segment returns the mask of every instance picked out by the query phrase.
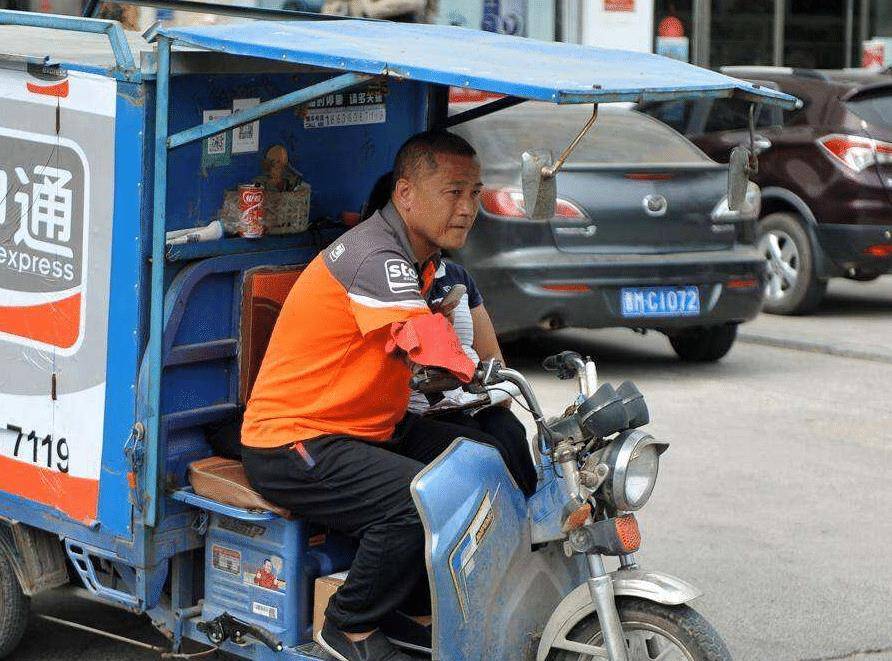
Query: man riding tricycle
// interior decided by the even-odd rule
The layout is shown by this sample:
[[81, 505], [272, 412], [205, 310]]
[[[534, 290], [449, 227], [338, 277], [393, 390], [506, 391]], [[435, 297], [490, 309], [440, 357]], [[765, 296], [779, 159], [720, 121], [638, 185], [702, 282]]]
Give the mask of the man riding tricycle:
[[[101, 20], [0, 11], [0, 356], [0, 656], [10, 656], [24, 630], [30, 595], [72, 584], [84, 587], [98, 600], [149, 616], [170, 642], [166, 658], [187, 658], [185, 640], [253, 659], [397, 659], [419, 653], [439, 659], [726, 659], [727, 649], [706, 621], [686, 604], [700, 593], [685, 581], [639, 567], [636, 515], [653, 490], [663, 445], [641, 430], [650, 417], [636, 386], [597, 384], [593, 363], [569, 351], [548, 358], [545, 366], [580, 386], [567, 409], [547, 419], [528, 381], [491, 354], [470, 361], [444, 312], [429, 297], [442, 251], [461, 247], [473, 223], [482, 182], [472, 147], [446, 130], [527, 100], [593, 105], [592, 126], [599, 103], [730, 95], [791, 108], [794, 98], [662, 57], [527, 40], [454, 28], [245, 11], [245, 17], [271, 19], [192, 28], [154, 27], [141, 37]], [[542, 151], [524, 154], [520, 197], [531, 223], [554, 216], [557, 177], [575, 142], [556, 159]], [[410, 385], [434, 400], [460, 387], [475, 397], [454, 406], [466, 425], [406, 414]], [[506, 390], [531, 414], [536, 432], [527, 443], [506, 407], [490, 428], [481, 424], [494, 393]], [[447, 113], [451, 85], [504, 95], [456, 116]], [[729, 170], [729, 207], [745, 204], [750, 154], [738, 151]], [[393, 169], [388, 203], [350, 230], [375, 181]], [[241, 426], [240, 459], [220, 457], [219, 430]], [[618, 557], [619, 569], [608, 572], [602, 556]]]

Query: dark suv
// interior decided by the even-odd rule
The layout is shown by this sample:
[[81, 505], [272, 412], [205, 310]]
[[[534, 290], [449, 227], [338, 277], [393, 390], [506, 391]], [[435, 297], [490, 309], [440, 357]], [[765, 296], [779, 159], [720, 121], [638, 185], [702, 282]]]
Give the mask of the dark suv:
[[[808, 313], [821, 301], [829, 277], [843, 276], [855, 280], [871, 280], [892, 270], [892, 76], [855, 71], [824, 71], [763, 67], [727, 67], [723, 72], [782, 90], [803, 100], [802, 108], [789, 112], [763, 106], [757, 117], [755, 146], [759, 156], [759, 172], [752, 178], [763, 190], [758, 242], [770, 265], [764, 310], [782, 314]], [[723, 99], [686, 102], [654, 102], [637, 108], [682, 132], [715, 160], [727, 161], [730, 150], [738, 144], [748, 144], [747, 117], [749, 104], [743, 101]]]

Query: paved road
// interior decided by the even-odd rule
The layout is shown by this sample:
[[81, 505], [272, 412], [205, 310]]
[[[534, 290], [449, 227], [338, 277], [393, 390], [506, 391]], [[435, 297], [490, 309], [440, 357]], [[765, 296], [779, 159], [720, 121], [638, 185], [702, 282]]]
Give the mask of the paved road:
[[[651, 503], [640, 516], [644, 542], [641, 559], [647, 566], [668, 571], [694, 582], [707, 593], [696, 605], [724, 635], [737, 660], [762, 661], [852, 659], [875, 661], [892, 659], [892, 431], [889, 397], [892, 386], [892, 292], [892, 278], [865, 285], [833, 284], [827, 303], [814, 317], [796, 319], [764, 316], [743, 330], [750, 339], [739, 343], [722, 363], [700, 367], [677, 363], [665, 339], [658, 335], [638, 336], [627, 331], [563, 332], [544, 341], [512, 348], [512, 363], [530, 373], [547, 409], [558, 410], [568, 402], [567, 382], [557, 382], [537, 368], [541, 358], [555, 349], [574, 348], [597, 357], [601, 378], [616, 382], [627, 377], [637, 381], [652, 408], [651, 433], [672, 443]], [[132, 660], [158, 657], [46, 622], [33, 622], [16, 659]], [[77, 599], [37, 598], [35, 610], [106, 625], [117, 632], [160, 643], [145, 620]], [[862, 358], [841, 356], [854, 347]], [[791, 349], [790, 338], [810, 344]]]
[[844, 280], [832, 280], [823, 303], [813, 315], [798, 317], [761, 315], [756, 320], [741, 327], [741, 337], [746, 341], [827, 353], [844, 356], [879, 360], [892, 363], [892, 276], [885, 276], [872, 282], [860, 283]]

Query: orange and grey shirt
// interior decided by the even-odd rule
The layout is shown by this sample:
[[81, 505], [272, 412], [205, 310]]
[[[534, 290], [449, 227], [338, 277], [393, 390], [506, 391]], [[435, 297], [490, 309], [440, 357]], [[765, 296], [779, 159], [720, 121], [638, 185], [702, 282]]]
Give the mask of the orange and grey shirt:
[[242, 431], [242, 443], [251, 447], [276, 447], [327, 434], [344, 434], [371, 440], [388, 440], [392, 435], [396, 424], [405, 414], [409, 397], [410, 368], [402, 358], [385, 352], [391, 324], [431, 313], [424, 295], [432, 284], [435, 267], [431, 260], [421, 268], [415, 262], [403, 219], [391, 204], [332, 243], [305, 268], [283, 304], [247, 406]]

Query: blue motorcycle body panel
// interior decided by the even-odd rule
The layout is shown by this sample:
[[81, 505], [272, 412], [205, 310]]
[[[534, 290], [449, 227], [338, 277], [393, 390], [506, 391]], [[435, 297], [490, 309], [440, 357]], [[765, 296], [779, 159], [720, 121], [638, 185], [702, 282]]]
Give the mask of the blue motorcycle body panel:
[[533, 659], [536, 637], [561, 599], [584, 580], [583, 568], [578, 558], [566, 559], [557, 544], [550, 544], [533, 551], [528, 503], [514, 483], [498, 452], [491, 447], [466, 439], [459, 439], [413, 480], [412, 491], [426, 529], [426, 558], [431, 584], [434, 612], [434, 658], [454, 660]]

